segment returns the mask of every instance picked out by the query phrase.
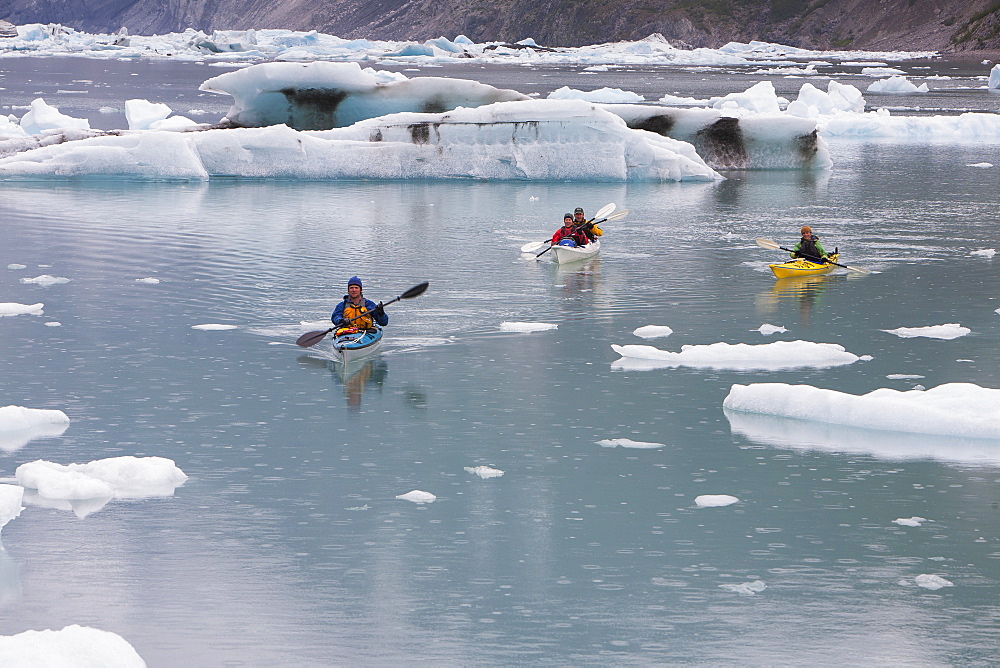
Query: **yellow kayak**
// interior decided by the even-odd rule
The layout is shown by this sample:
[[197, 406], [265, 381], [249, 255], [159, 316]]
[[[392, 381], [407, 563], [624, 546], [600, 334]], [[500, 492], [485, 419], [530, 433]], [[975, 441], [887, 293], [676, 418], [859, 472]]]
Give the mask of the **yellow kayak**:
[[[833, 270], [835, 265], [826, 263], [822, 264], [812, 262], [802, 258], [799, 258], [778, 264], [772, 264], [768, 265], [775, 277], [780, 279], [801, 276], [811, 276], [825, 274]], [[828, 256], [831, 262], [837, 262], [839, 254], [832, 254]]]

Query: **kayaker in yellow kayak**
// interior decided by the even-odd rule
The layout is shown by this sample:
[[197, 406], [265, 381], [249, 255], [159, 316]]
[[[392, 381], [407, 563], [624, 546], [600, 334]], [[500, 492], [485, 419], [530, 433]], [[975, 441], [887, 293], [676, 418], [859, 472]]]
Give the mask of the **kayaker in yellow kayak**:
[[810, 226], [802, 226], [800, 231], [801, 233], [801, 239], [794, 247], [791, 257], [796, 258], [800, 257], [818, 263], [828, 263], [828, 255], [823, 248], [818, 236], [813, 234]]

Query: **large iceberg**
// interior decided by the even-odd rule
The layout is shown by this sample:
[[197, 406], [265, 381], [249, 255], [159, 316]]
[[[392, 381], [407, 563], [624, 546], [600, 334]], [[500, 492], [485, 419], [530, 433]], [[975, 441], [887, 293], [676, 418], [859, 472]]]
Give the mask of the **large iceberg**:
[[723, 403], [724, 409], [862, 428], [911, 433], [986, 439], [1000, 439], [1000, 389], [985, 388], [971, 383], [950, 383], [926, 390], [899, 391], [887, 388], [881, 388], [860, 396], [806, 385], [793, 385], [781, 383], [760, 383], [748, 385], [734, 384]]
[[[494, 180], [663, 181], [711, 181], [723, 178], [701, 159], [691, 144], [628, 128], [620, 118], [592, 104], [580, 101], [527, 100], [492, 104], [475, 109], [461, 108], [442, 114], [410, 113], [392, 114], [356, 123], [350, 127], [314, 132], [296, 131], [284, 125], [261, 128], [212, 129], [200, 132], [150, 131], [87, 139], [25, 152], [0, 160], [0, 177], [33, 177], [128, 176], [133, 178], [202, 180], [212, 177], [269, 177], [315, 179], [389, 179], [470, 178]], [[588, 161], [579, 161], [580, 154], [588, 154]]]
[[461, 107], [477, 107], [498, 102], [530, 99], [517, 91], [500, 89], [474, 81], [439, 77], [408, 78], [388, 72], [362, 68], [356, 63], [313, 62], [309, 63], [269, 63], [256, 65], [210, 78], [200, 86], [200, 90], [233, 95], [234, 104], [227, 115], [228, 122], [241, 127], [261, 127], [283, 123], [297, 130], [321, 130], [348, 126], [359, 121], [389, 114], [408, 111], [438, 113]]

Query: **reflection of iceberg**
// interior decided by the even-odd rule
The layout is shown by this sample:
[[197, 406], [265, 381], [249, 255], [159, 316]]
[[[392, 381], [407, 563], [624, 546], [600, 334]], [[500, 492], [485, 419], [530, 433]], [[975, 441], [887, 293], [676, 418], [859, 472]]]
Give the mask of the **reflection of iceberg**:
[[893, 432], [844, 426], [805, 420], [741, 412], [724, 409], [724, 414], [729, 421], [732, 432], [742, 436], [753, 442], [780, 448], [866, 454], [882, 459], [895, 460], [930, 459], [967, 464], [1000, 465], [1000, 441]]

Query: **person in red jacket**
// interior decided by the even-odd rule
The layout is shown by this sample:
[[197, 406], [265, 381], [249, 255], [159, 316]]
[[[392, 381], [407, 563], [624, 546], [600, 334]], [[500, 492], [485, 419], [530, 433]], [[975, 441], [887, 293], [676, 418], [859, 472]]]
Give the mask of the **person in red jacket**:
[[553, 236], [550, 243], [556, 245], [584, 246], [590, 241], [586, 234], [580, 227], [575, 224], [572, 213], [565, 213], [563, 226], [556, 231]]

